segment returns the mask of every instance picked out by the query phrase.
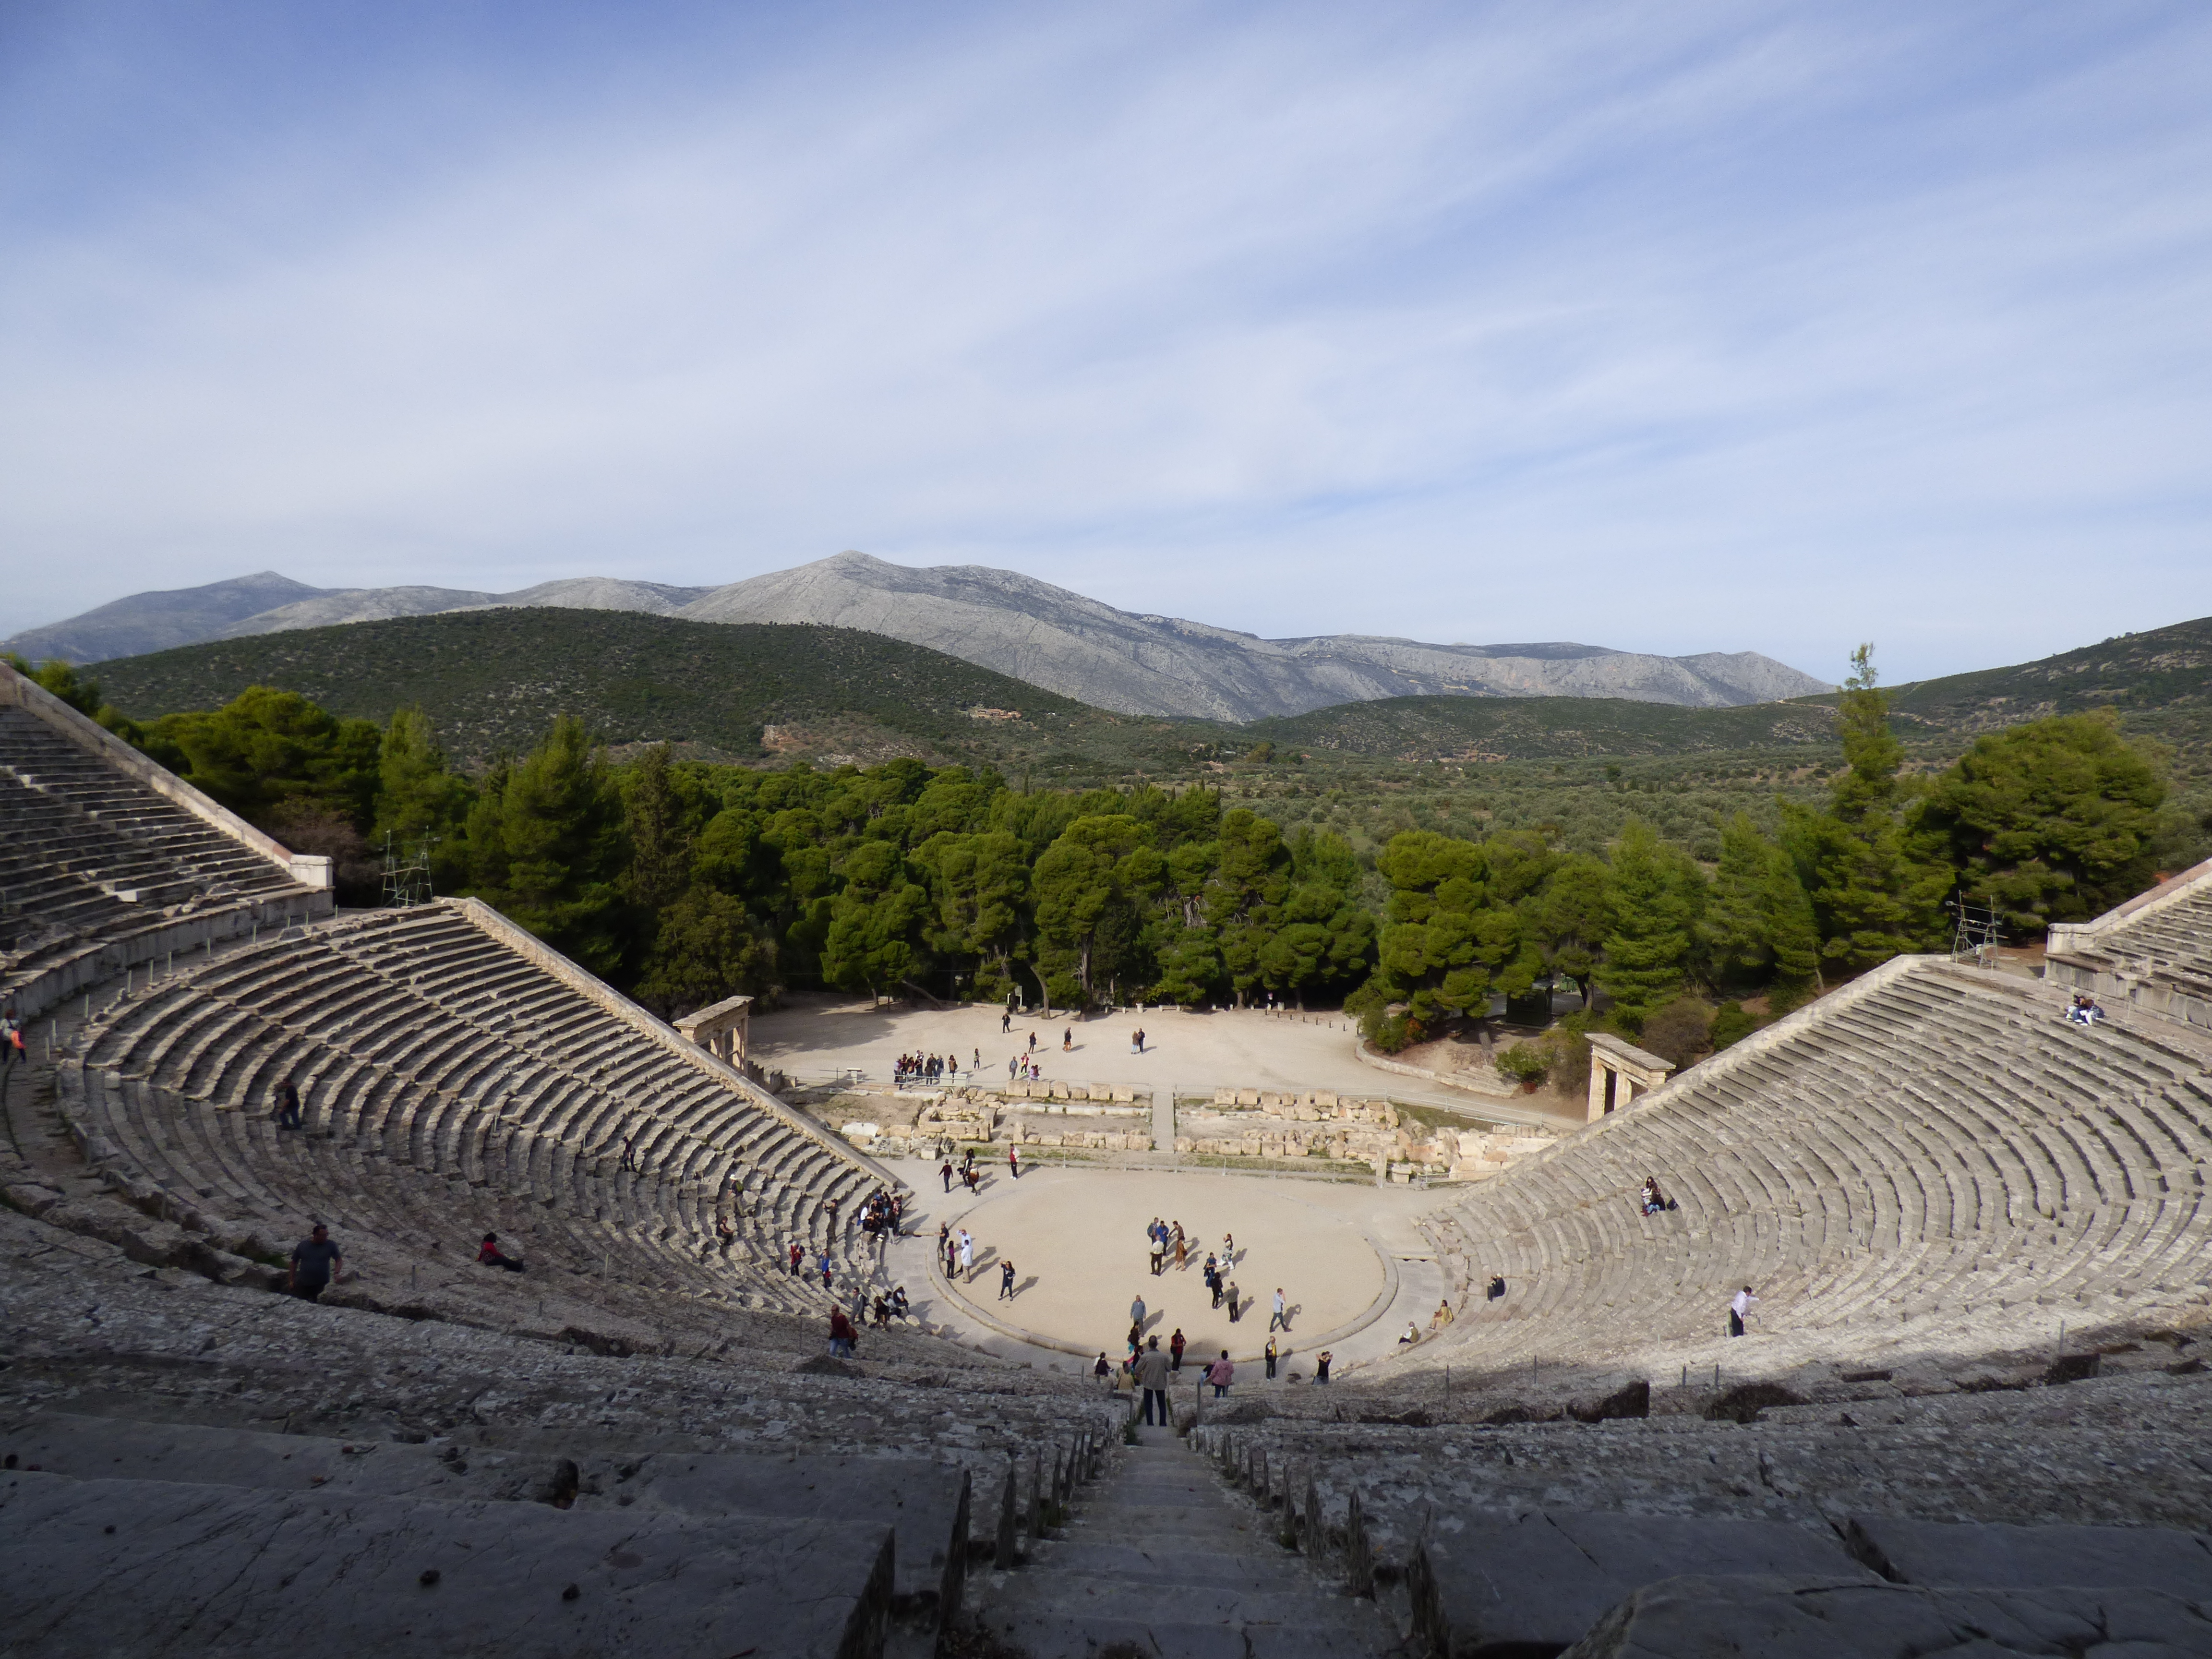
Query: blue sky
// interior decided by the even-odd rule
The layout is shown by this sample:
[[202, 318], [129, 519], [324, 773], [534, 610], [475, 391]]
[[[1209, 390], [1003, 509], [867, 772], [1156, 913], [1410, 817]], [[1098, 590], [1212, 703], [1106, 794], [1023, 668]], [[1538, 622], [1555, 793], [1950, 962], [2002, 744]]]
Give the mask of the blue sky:
[[50, 5], [0, 7], [0, 635], [130, 592], [271, 568], [324, 586], [414, 582], [496, 589], [581, 574], [712, 585], [856, 547], [899, 562], [1008, 566], [1123, 605], [1281, 636], [1343, 630], [1476, 641], [1565, 638], [1665, 653], [1757, 648], [1828, 677], [1869, 637], [1893, 680], [1993, 665], [2212, 611], [2212, 13], [2191, 4], [1249, 6]]

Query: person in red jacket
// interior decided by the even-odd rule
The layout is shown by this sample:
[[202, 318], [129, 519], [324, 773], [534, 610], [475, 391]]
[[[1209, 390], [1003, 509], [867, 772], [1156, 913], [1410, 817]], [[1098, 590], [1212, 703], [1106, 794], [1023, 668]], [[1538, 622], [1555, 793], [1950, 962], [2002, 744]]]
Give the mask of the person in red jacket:
[[842, 1307], [833, 1306], [830, 1316], [830, 1352], [833, 1357], [851, 1358], [854, 1353], [858, 1333]]

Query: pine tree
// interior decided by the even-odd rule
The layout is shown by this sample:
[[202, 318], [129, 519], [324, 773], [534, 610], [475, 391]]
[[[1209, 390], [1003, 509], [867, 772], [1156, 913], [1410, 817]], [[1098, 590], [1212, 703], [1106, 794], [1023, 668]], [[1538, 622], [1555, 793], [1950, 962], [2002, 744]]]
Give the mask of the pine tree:
[[1595, 973], [1596, 982], [1613, 998], [1617, 1018], [1631, 1030], [1638, 1029], [1652, 1011], [1669, 1000], [1685, 983], [1693, 946], [1693, 933], [1704, 898], [1704, 875], [1685, 853], [1663, 844], [1650, 826], [1632, 817], [1615, 846], [1607, 883], [1605, 959]]
[[488, 782], [469, 818], [472, 874], [486, 896], [512, 919], [599, 974], [618, 972], [624, 940], [619, 921], [617, 879], [627, 860], [620, 805], [603, 753], [593, 749], [580, 720], [562, 715], [537, 749]]
[[1963, 888], [1978, 900], [1995, 903], [2008, 927], [2026, 936], [2039, 935], [2050, 921], [2089, 917], [2147, 885], [2166, 786], [2158, 767], [2128, 743], [2111, 710], [2051, 718], [1981, 736], [1939, 781], [1913, 817], [1914, 840], [1928, 858], [1945, 858], [1960, 870]]
[[467, 863], [464, 830], [473, 795], [467, 781], [449, 771], [431, 723], [418, 708], [395, 710], [384, 736], [379, 760], [379, 787], [371, 847], [380, 849], [388, 836], [395, 849], [410, 854], [426, 841], [431, 843], [433, 884], [440, 892], [465, 880]]
[[1819, 814], [1795, 803], [1784, 805], [1784, 842], [1814, 907], [1823, 963], [1845, 973], [1859, 971], [1899, 954], [1931, 948], [1942, 938], [1941, 902], [1953, 879], [1948, 866], [1917, 858], [1909, 846], [1899, 811], [1909, 799], [1899, 781], [1903, 749], [1888, 728], [1887, 696], [1880, 690], [1870, 643], [1855, 650], [1838, 714], [1846, 770], [1832, 781], [1830, 806]]
[[1706, 904], [1701, 932], [1717, 975], [1756, 984], [1770, 980], [1793, 993], [1816, 979], [1820, 942], [1811, 902], [1784, 849], [1760, 833], [1747, 814], [1739, 812], [1723, 827], [1721, 855]]

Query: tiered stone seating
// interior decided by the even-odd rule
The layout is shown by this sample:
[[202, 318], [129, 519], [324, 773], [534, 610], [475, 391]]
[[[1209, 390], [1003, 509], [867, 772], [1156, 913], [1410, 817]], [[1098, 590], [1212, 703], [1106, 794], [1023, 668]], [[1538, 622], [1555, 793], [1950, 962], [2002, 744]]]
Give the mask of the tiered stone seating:
[[[324, 1219], [364, 1270], [365, 1294], [420, 1291], [426, 1273], [449, 1289], [506, 1277], [465, 1266], [482, 1232], [494, 1231], [537, 1272], [599, 1285], [797, 1311], [819, 1311], [866, 1288], [876, 1268], [854, 1222], [862, 1200], [886, 1177], [848, 1149], [603, 991], [603, 1002], [517, 948], [479, 905], [447, 902], [358, 918], [243, 949], [123, 1001], [95, 1020], [62, 1079], [81, 1133], [111, 1149], [124, 1178], [277, 1239]], [[281, 1131], [274, 1115], [287, 1080], [300, 1090], [305, 1132]], [[825, 1291], [814, 1261], [825, 1249], [833, 1256], [833, 1285]], [[807, 1250], [805, 1275], [787, 1272], [792, 1242]], [[670, 1316], [640, 1309], [647, 1324]]]
[[[1502, 1304], [1472, 1295], [1465, 1318], [1404, 1364], [1509, 1367], [1531, 1360], [1637, 1363], [1657, 1370], [1706, 1361], [1736, 1285], [1753, 1285], [1764, 1349], [1792, 1343], [1808, 1357], [1847, 1345], [1925, 1343], [1969, 1352], [1977, 1332], [2016, 1334], [2022, 1303], [2081, 1324], [2210, 1300], [2203, 1248], [2212, 1231], [2203, 1178], [2212, 1155], [2212, 1078], [2196, 1042], [2151, 1022], [2085, 1028], [2063, 1022], [2053, 998], [2021, 982], [1927, 958], [1893, 963], [1561, 1145], [1488, 1181], [1431, 1221], [1442, 1250], [1476, 1287], [1495, 1273], [1509, 1282]], [[1647, 1218], [1635, 1200], [1644, 1176], [1656, 1175], [1680, 1207]]]
[[[287, 866], [197, 816], [19, 703], [0, 703], [0, 817], [9, 831], [0, 848], [0, 1000], [15, 1000], [33, 987], [46, 988], [40, 1004], [164, 949], [196, 943], [218, 918], [237, 924], [328, 912], [330, 896], [299, 884]], [[82, 971], [57, 985], [55, 970], [81, 963]]]
[[2046, 971], [2053, 983], [2090, 994], [2110, 1006], [2127, 1007], [2202, 1029], [2212, 1029], [2212, 861], [2207, 861], [2087, 923], [2054, 925], [2049, 931]]
[[1717, 1395], [1702, 1387], [1652, 1389], [1650, 1415], [1600, 1422], [1528, 1421], [1526, 1375], [1520, 1401], [1498, 1390], [1446, 1396], [1431, 1386], [1417, 1411], [1403, 1386], [1386, 1402], [1374, 1390], [1309, 1388], [1255, 1399], [1206, 1403], [1191, 1438], [1257, 1497], [1285, 1511], [1285, 1531], [1303, 1535], [1314, 1527], [1340, 1550], [1356, 1494], [1365, 1550], [1386, 1577], [1405, 1572], [1423, 1535], [1466, 1540], [1493, 1518], [1545, 1510], [1625, 1515], [1650, 1523], [1689, 1518], [1796, 1528], [1833, 1543], [1835, 1524], [1848, 1516], [2197, 1530], [2212, 1496], [2212, 1475], [2189, 1451], [2212, 1401], [2212, 1382], [2185, 1364], [2179, 1375], [2153, 1367], [2050, 1390], [2014, 1382], [1988, 1391], [1946, 1391], [1932, 1372], [1905, 1387], [1883, 1382], [1811, 1387], [1832, 1400], [1771, 1409], [1748, 1425], [1703, 1414]]
[[[989, 1559], [1005, 1528], [1111, 1464], [1118, 1412], [1073, 1377], [1044, 1376], [927, 1337], [870, 1334], [866, 1374], [822, 1360], [816, 1323], [734, 1311], [722, 1323], [737, 1338], [712, 1353], [605, 1354], [574, 1342], [319, 1305], [142, 1265], [118, 1248], [0, 1208], [0, 1297], [10, 1309], [10, 1364], [0, 1372], [0, 1532], [20, 1562], [40, 1564], [6, 1593], [11, 1635], [27, 1654], [131, 1645], [94, 1607], [110, 1587], [168, 1630], [178, 1650], [296, 1651], [302, 1629], [341, 1618], [394, 1651], [452, 1650], [416, 1640], [433, 1588], [465, 1597], [441, 1632], [481, 1652], [540, 1644], [561, 1620], [568, 1652], [648, 1644], [657, 1651], [729, 1653], [732, 1628], [763, 1651], [874, 1654], [886, 1623], [910, 1632], [898, 1650], [926, 1653], [972, 1561]], [[216, 1581], [259, 1589], [235, 1604], [207, 1588]], [[853, 1642], [852, 1612], [864, 1605], [875, 1630]]]

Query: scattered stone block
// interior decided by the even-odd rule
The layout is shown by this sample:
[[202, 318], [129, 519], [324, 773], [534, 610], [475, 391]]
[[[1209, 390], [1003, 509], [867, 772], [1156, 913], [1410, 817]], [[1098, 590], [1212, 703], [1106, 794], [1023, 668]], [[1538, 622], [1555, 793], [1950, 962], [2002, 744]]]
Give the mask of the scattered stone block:
[[2028, 1527], [2000, 1523], [1948, 1523], [1912, 1519], [1854, 1516], [1847, 1527], [1846, 1543], [1856, 1559], [1887, 1579], [1920, 1586], [2032, 1589], [2052, 1585], [2156, 1589], [2212, 1606], [2212, 1539], [2177, 1529], [2064, 1525]]
[[1563, 1648], [1580, 1638], [1606, 1613], [1644, 1585], [1685, 1574], [1778, 1573], [1840, 1583], [1880, 1583], [1855, 1563], [1835, 1536], [1780, 1522], [1603, 1513], [1538, 1513], [1515, 1519], [1491, 1516], [1439, 1517], [1430, 1536], [1415, 1547], [1408, 1572], [1416, 1644], [1449, 1659], [1486, 1652]]
[[1641, 1588], [1602, 1618], [1561, 1659], [1701, 1659], [1723, 1654], [1740, 1659], [1920, 1659], [1921, 1656], [1955, 1655], [1963, 1659], [2004, 1659], [2008, 1656], [2106, 1655], [2130, 1659], [2175, 1659], [2212, 1652], [2212, 1613], [2179, 1596], [2144, 1589], [1952, 1590], [1792, 1577], [1680, 1577]]

